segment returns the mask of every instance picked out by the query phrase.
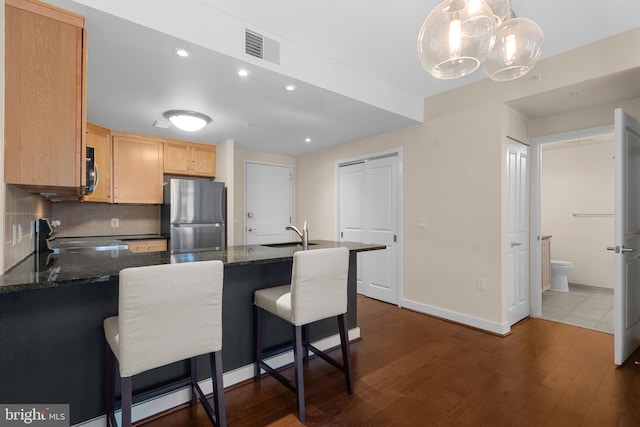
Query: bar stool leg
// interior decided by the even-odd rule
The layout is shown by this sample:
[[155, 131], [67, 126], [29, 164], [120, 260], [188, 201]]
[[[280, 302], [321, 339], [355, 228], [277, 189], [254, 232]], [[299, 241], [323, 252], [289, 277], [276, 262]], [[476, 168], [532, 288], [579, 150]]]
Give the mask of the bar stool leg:
[[262, 310], [254, 305], [254, 320], [255, 354], [254, 381], [260, 381], [260, 375], [261, 371], [260, 362], [262, 362], [262, 321]]
[[348, 332], [346, 324], [345, 314], [338, 315], [338, 321], [339, 327], [344, 370], [346, 383], [347, 383], [347, 390], [349, 394], [354, 394], [354, 383], [350, 357], [350, 344], [348, 336]]
[[191, 407], [195, 407], [197, 405], [198, 397], [194, 387], [195, 384], [197, 384], [197, 357], [191, 357], [189, 363], [190, 374], [191, 386], [191, 404], [190, 402]]
[[121, 423], [122, 427], [131, 427], [132, 419], [132, 413], [131, 415], [132, 407], [132, 377], [121, 377], [121, 405], [122, 409], [121, 414], [122, 418]]
[[214, 404], [216, 415], [216, 423], [217, 427], [226, 427], [226, 408], [224, 402], [224, 391], [222, 369], [222, 351], [218, 351], [210, 354], [210, 359], [213, 384], [213, 392]]
[[302, 326], [302, 330], [303, 350], [303, 361], [305, 364], [308, 363], [309, 351], [308, 347], [309, 343], [309, 325], [308, 324]]
[[305, 399], [304, 394], [303, 361], [302, 326], [294, 326], [294, 354], [295, 376], [298, 411], [298, 417], [301, 422], [305, 422]]
[[106, 395], [106, 407], [107, 427], [115, 426], [114, 416], [115, 406], [115, 356], [108, 344], [106, 347], [106, 381], [105, 383], [106, 387], [105, 391]]

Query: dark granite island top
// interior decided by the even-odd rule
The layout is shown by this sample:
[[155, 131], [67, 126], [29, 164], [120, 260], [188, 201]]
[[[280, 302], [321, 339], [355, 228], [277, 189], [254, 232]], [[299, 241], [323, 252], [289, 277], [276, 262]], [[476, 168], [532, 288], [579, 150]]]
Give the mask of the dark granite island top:
[[[35, 253], [27, 257], [0, 277], [0, 294], [10, 292], [40, 289], [76, 284], [117, 280], [120, 270], [130, 267], [211, 260], [222, 260], [226, 267], [235, 267], [250, 264], [263, 264], [283, 261], [292, 258], [294, 252], [301, 250], [301, 246], [285, 246], [273, 247], [262, 245], [249, 245], [245, 246], [231, 246], [223, 250], [172, 254], [167, 251], [146, 253], [134, 253], [126, 249], [94, 251], [90, 250], [81, 250], [58, 253]], [[347, 242], [338, 242], [322, 240], [313, 240], [309, 246], [309, 250], [331, 247], [347, 247], [353, 252], [384, 249], [384, 246]]]
[[[223, 366], [226, 386], [253, 376], [253, 294], [257, 289], [289, 283], [291, 276], [292, 256], [301, 246], [277, 247], [253, 245], [229, 247], [225, 250], [174, 254], [167, 252], [134, 253], [127, 250], [83, 251], [31, 255], [0, 278], [0, 403], [26, 404], [31, 403], [70, 404], [70, 425], [105, 416], [104, 377], [106, 346], [102, 324], [106, 317], [117, 315], [119, 276], [120, 270], [129, 267], [220, 259], [225, 263], [223, 295]], [[350, 249], [349, 264], [347, 325], [358, 336], [356, 286], [357, 252], [384, 249], [385, 246], [315, 240], [308, 250], [344, 246]], [[187, 374], [187, 363], [180, 362], [140, 374], [134, 378], [134, 391], [146, 391], [156, 386], [168, 384]], [[277, 348], [290, 340], [291, 330], [289, 325], [276, 318], [265, 317], [265, 348]], [[336, 319], [326, 319], [313, 324], [310, 330], [310, 341], [319, 342], [337, 335]], [[199, 357], [199, 380], [209, 376], [207, 357]], [[99, 418], [92, 425], [104, 425]]]

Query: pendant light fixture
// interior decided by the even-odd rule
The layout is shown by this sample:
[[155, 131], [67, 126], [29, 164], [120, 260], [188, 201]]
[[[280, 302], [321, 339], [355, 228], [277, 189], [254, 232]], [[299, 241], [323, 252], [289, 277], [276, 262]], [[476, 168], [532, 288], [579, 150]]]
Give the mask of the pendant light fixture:
[[441, 79], [451, 79], [465, 76], [476, 70], [489, 54], [493, 43], [495, 20], [493, 12], [483, 0], [445, 0], [433, 9], [426, 18], [420, 30], [418, 38], [418, 46], [419, 58], [424, 68], [428, 70], [435, 77]]
[[198, 131], [211, 122], [211, 118], [204, 114], [192, 111], [184, 110], [171, 110], [164, 113], [164, 117], [168, 119], [172, 124], [181, 130], [191, 132]]
[[430, 12], [423, 23], [418, 36], [418, 52], [421, 65], [437, 79], [451, 79], [466, 76], [481, 66], [486, 75], [497, 81], [506, 81], [521, 77], [532, 69], [540, 58], [544, 37], [541, 29], [535, 22], [524, 18], [516, 18], [511, 9], [510, 0], [444, 0]]
[[510, 18], [497, 28], [494, 46], [489, 56], [482, 65], [483, 72], [494, 81], [506, 81], [516, 79], [528, 73], [535, 65], [541, 56], [544, 37], [541, 28], [532, 20], [525, 18]]

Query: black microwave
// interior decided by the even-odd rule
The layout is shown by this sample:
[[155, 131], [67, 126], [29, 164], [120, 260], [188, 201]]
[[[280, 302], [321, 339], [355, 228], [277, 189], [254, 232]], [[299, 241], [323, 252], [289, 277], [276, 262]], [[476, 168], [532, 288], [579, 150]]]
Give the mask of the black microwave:
[[86, 147], [86, 178], [85, 195], [90, 194], [94, 192], [96, 188], [98, 180], [98, 175], [97, 166], [95, 160], [95, 149], [92, 147]]

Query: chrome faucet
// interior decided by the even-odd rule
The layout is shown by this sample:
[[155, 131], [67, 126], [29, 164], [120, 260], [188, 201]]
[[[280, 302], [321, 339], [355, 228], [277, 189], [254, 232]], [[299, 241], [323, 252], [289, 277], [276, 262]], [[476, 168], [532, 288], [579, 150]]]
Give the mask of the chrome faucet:
[[284, 228], [287, 230], [292, 230], [296, 232], [298, 234], [302, 241], [303, 250], [307, 250], [308, 248], [308, 235], [307, 222], [305, 221], [304, 223], [302, 233], [297, 227], [293, 226], [288, 226]]

